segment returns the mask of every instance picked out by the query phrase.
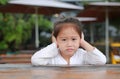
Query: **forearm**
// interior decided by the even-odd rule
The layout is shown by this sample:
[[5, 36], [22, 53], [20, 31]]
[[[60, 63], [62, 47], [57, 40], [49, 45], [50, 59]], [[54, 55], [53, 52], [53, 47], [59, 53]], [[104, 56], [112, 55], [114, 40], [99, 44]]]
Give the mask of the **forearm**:
[[44, 65], [48, 64], [48, 61], [52, 58], [58, 54], [57, 47], [55, 43], [53, 43], [44, 48], [39, 51], [36, 52], [31, 58], [31, 63], [34, 65]]
[[96, 48], [94, 48], [94, 50], [90, 52], [86, 53], [85, 58], [85, 63], [88, 64], [101, 65], [105, 64], [106, 62], [106, 58], [104, 54]]

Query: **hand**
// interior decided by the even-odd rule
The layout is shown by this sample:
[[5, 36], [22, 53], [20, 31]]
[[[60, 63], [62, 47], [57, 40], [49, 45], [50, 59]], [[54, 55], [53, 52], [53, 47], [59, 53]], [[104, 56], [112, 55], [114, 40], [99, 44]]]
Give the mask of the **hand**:
[[81, 35], [80, 46], [86, 50], [89, 51], [93, 51], [94, 49], [94, 47], [86, 41], [84, 39], [84, 35], [82, 31]]
[[80, 46], [81, 46], [84, 41], [84, 35], [82, 31], [81, 35]]
[[54, 35], [53, 36], [53, 31], [52, 33], [52, 43], [56, 43], [58, 49], [57, 39], [56, 41], [56, 39]]
[[55, 36], [53, 35], [53, 31], [52, 34], [52, 42], [57, 44], [57, 42]]
[[57, 43], [55, 36], [52, 35], [52, 41], [53, 43]]
[[84, 40], [84, 35], [82, 31], [81, 36], [81, 40]]

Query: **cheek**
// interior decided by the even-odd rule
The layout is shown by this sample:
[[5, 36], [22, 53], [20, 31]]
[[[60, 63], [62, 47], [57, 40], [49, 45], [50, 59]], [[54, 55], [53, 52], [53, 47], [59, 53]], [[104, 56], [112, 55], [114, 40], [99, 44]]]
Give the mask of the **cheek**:
[[65, 47], [65, 43], [62, 43], [62, 42], [58, 40], [57, 43], [57, 47], [60, 49], [64, 49]]
[[63, 47], [65, 45], [59, 41], [57, 41], [57, 45], [60, 47]]
[[78, 47], [79, 49], [80, 45], [80, 42], [78, 42], [77, 44], [76, 42], [76, 47]]
[[80, 47], [81, 43], [81, 38], [77, 43], [78, 47]]

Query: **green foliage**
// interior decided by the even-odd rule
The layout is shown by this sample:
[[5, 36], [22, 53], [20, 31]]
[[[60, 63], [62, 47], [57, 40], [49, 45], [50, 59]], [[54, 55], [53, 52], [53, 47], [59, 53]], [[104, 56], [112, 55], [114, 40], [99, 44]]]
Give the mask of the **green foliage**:
[[[27, 40], [31, 38], [32, 30], [33, 28], [34, 30], [35, 24], [35, 15], [18, 14], [0, 14], [0, 50], [5, 50], [3, 49], [11, 50], [16, 48], [19, 47], [20, 44], [22, 43], [26, 43]], [[41, 30], [47, 31], [48, 29], [52, 29], [51, 25], [52, 25], [50, 21], [48, 20], [43, 16], [42, 15], [38, 15], [38, 23]]]
[[0, 0], [0, 4], [5, 5], [8, 1], [9, 0]]
[[6, 41], [1, 41], [0, 44], [0, 49], [4, 50], [8, 48], [8, 45], [4, 42]]
[[[38, 15], [38, 26], [43, 30], [52, 29], [52, 25], [51, 27], [52, 23], [48, 20], [42, 15]], [[36, 15], [35, 14], [33, 15], [32, 16], [29, 21], [31, 22], [31, 24], [35, 26], [35, 20], [36, 22], [35, 17]]]
[[3, 14], [5, 15], [0, 14], [0, 31], [2, 40], [1, 38], [0, 43], [1, 47], [0, 45], [0, 50], [5, 49], [10, 47], [9, 44], [11, 45], [11, 43], [14, 43], [12, 44], [15, 48], [16, 47], [21, 44], [21, 43], [25, 41], [29, 38], [31, 33], [29, 32], [31, 32], [31, 28], [32, 28], [29, 24], [28, 22], [23, 20], [23, 15], [19, 15], [21, 14], [17, 15], [19, 16], [17, 19], [15, 15], [9, 14]]

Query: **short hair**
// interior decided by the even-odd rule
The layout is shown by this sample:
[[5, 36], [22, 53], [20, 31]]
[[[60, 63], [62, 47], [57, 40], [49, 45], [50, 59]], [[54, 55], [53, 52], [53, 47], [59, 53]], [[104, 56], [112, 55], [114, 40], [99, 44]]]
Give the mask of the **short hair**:
[[75, 24], [76, 25], [72, 27], [76, 30], [80, 37], [81, 39], [82, 26], [81, 22], [76, 18], [72, 17], [61, 17], [63, 18], [58, 18], [58, 20], [54, 23], [53, 34], [55, 37], [56, 39], [58, 35], [62, 28], [66, 27], [65, 26], [63, 27], [58, 25], [62, 24], [67, 23]]

